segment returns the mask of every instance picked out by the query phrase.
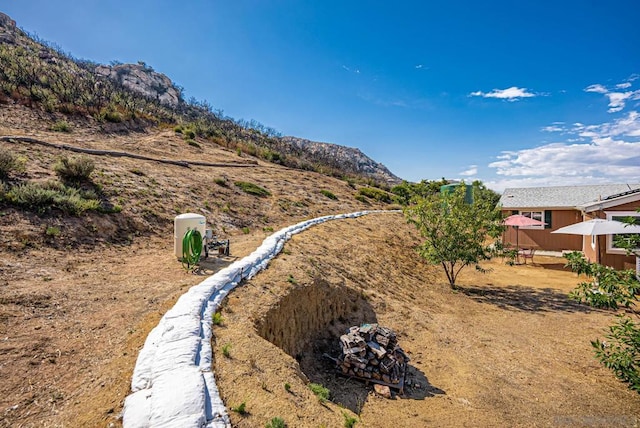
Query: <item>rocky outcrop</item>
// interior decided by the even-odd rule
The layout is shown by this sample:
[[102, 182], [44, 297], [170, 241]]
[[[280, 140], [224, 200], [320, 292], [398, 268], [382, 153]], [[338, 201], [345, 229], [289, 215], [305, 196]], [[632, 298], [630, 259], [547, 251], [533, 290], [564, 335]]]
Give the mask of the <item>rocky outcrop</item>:
[[163, 104], [173, 106], [179, 105], [182, 101], [180, 90], [174, 86], [172, 81], [165, 75], [160, 73], [155, 72], [152, 68], [144, 64], [120, 64], [114, 66], [100, 65], [96, 67], [95, 72], [99, 75], [115, 80], [127, 88], [148, 97], [159, 100]]
[[363, 153], [357, 148], [353, 148], [329, 143], [317, 142], [295, 137], [288, 136], [281, 139], [284, 142], [289, 144], [297, 151], [305, 154], [305, 156], [317, 162], [323, 163], [356, 175], [369, 177], [379, 182], [390, 184], [399, 184], [402, 180], [391, 172], [381, 163], [376, 162]]
[[16, 22], [9, 17], [5, 14], [0, 12], [0, 43], [5, 43], [14, 44], [16, 40]]

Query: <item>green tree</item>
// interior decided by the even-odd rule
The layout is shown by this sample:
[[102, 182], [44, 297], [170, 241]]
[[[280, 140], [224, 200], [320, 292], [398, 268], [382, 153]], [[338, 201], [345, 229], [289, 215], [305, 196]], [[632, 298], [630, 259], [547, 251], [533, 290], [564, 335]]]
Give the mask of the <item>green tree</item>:
[[494, 242], [490, 238], [496, 239], [504, 229], [500, 222], [501, 215], [491, 198], [487, 198], [479, 181], [473, 184], [473, 203], [465, 203], [466, 186], [462, 183], [452, 192], [445, 194], [435, 194], [422, 198], [417, 198], [415, 204], [407, 207], [404, 211], [408, 221], [416, 226], [425, 240], [419, 250], [421, 256], [434, 265], [442, 265], [451, 288], [456, 288], [456, 278], [463, 268], [473, 265], [480, 270], [479, 262], [491, 258]]
[[[615, 244], [617, 247], [625, 249], [628, 255], [640, 256], [640, 234], [622, 234], [615, 236]], [[640, 225], [640, 217], [630, 216], [622, 220], [629, 225]], [[635, 211], [640, 212], [640, 208]]]
[[398, 203], [406, 206], [410, 204], [414, 199], [422, 197], [423, 198], [436, 194], [440, 192], [440, 187], [449, 183], [446, 179], [442, 178], [443, 179], [435, 181], [423, 180], [418, 183], [411, 183], [404, 180], [402, 183], [391, 188], [390, 191], [396, 195]]
[[594, 307], [616, 309], [623, 307], [625, 311], [618, 314], [616, 323], [610, 326], [604, 340], [597, 339], [590, 342], [595, 350], [596, 358], [606, 367], [613, 371], [620, 380], [628, 383], [631, 389], [640, 393], [640, 316], [637, 311], [640, 294], [640, 284], [633, 270], [618, 270], [587, 261], [581, 253], [575, 252], [566, 255], [568, 267], [578, 274], [586, 274], [587, 280], [582, 282], [570, 293], [570, 297], [575, 300], [586, 303]]
[[493, 207], [496, 207], [500, 199], [501, 195], [498, 193], [488, 188], [479, 180], [475, 180], [472, 184], [474, 189], [474, 195], [476, 195]]

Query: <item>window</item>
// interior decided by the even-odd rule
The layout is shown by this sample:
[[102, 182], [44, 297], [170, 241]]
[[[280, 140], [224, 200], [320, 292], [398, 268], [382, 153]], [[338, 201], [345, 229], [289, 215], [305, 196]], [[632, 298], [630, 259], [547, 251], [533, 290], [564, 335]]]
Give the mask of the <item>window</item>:
[[[545, 221], [545, 211], [520, 211], [520, 214], [526, 217], [527, 217], [543, 222]], [[544, 229], [545, 225], [543, 223], [542, 225], [532, 226], [521, 227], [521, 229]]]
[[[612, 220], [623, 221], [628, 218], [631, 217], [635, 218], [637, 224], [640, 224], [640, 213], [636, 211], [614, 211], [610, 212], [606, 212], [607, 219]], [[618, 236], [626, 236], [623, 234], [621, 235], [607, 235], [607, 253], [614, 254], [626, 254], [626, 250], [615, 246], [614, 238]]]

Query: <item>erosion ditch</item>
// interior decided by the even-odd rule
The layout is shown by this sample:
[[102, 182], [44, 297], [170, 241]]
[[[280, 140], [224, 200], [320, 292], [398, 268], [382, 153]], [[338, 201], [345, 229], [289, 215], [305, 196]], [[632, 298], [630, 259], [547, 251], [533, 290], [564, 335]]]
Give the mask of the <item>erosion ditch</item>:
[[340, 337], [351, 326], [356, 326], [366, 323], [377, 323], [375, 310], [361, 292], [342, 285], [332, 284], [325, 280], [317, 278], [310, 284], [296, 286], [276, 304], [254, 323], [258, 334], [297, 360], [303, 373], [310, 382], [319, 383], [330, 389], [333, 401], [357, 413], [361, 410], [369, 390], [364, 383], [338, 376], [334, 362], [322, 355], [326, 354], [336, 357], [340, 351]]

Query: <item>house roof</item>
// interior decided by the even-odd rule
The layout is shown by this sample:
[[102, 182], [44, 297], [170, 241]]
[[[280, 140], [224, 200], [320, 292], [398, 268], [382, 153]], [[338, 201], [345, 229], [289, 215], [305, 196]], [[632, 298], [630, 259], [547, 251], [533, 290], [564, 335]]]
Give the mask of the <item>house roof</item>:
[[505, 189], [500, 199], [500, 203], [504, 209], [515, 208], [566, 208], [570, 209], [593, 205], [593, 204], [603, 200], [609, 200], [613, 201], [631, 191], [634, 195], [636, 191], [640, 191], [640, 184], [604, 184], [600, 185], [572, 186], [535, 187], [527, 188], [511, 188]]
[[599, 211], [629, 203], [640, 201], [640, 188], [629, 190], [619, 194], [615, 194], [598, 201], [588, 203], [575, 207], [582, 211], [587, 212]]

